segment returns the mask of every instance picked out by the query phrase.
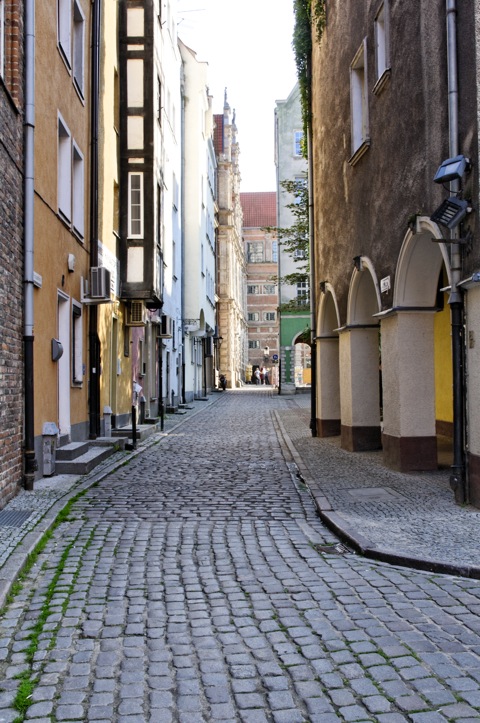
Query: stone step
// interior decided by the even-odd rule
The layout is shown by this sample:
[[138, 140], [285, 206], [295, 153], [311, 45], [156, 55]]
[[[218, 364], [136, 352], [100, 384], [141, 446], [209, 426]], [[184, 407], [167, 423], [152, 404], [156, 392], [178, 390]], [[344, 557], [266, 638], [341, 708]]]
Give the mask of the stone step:
[[71, 442], [62, 446], [59, 446], [56, 451], [56, 461], [70, 461], [75, 459], [81, 456], [87, 452], [89, 448], [89, 441], [83, 441], [81, 442]]
[[[142, 424], [136, 426], [136, 437], [137, 441], [142, 441], [147, 438], [151, 435], [154, 434], [157, 428], [157, 424]], [[112, 438], [121, 437], [126, 437], [131, 440], [133, 435], [132, 425], [112, 430]]]
[[114, 445], [102, 446], [97, 446], [93, 445], [85, 452], [81, 455], [71, 460], [59, 460], [57, 455], [55, 467], [55, 474], [75, 474], [82, 475], [87, 474], [99, 464], [116, 452]]

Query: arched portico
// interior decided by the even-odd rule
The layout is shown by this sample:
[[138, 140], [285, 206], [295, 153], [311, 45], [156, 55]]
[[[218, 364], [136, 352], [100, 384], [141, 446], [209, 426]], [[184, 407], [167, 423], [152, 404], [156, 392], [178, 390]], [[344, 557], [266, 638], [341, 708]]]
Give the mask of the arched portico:
[[[442, 238], [439, 228], [428, 217], [418, 217], [414, 228], [409, 229], [405, 236], [399, 256], [395, 279], [393, 308], [382, 317], [383, 419], [383, 438], [384, 460], [390, 466], [404, 471], [437, 469], [437, 437], [439, 416], [447, 417], [451, 391], [451, 356], [448, 305], [444, 303], [444, 293], [440, 289], [450, 283], [450, 267], [445, 244], [432, 242], [432, 238]], [[441, 400], [447, 412], [439, 412]], [[448, 419], [443, 419], [444, 424], [448, 426]]]
[[340, 435], [340, 388], [339, 365], [339, 338], [338, 329], [340, 325], [340, 319], [337, 301], [333, 287], [326, 282], [322, 286], [322, 293], [320, 297], [317, 328], [317, 355], [316, 359], [317, 375], [317, 433], [319, 437], [336, 436]]
[[372, 262], [366, 257], [357, 257], [349, 288], [346, 326], [340, 330], [339, 358], [340, 376], [341, 440], [342, 448], [352, 451], [360, 451], [381, 448], [380, 413], [380, 362], [379, 323], [376, 317], [380, 310], [380, 297], [378, 280]]

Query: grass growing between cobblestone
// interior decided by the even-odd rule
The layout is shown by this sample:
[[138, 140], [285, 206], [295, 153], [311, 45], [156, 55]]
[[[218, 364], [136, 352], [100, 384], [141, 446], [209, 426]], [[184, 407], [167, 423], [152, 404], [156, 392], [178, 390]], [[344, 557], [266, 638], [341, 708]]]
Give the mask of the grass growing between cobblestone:
[[[14, 723], [23, 723], [29, 708], [32, 702], [31, 697], [38, 680], [38, 675], [33, 669], [35, 655], [39, 647], [39, 642], [48, 618], [51, 613], [51, 602], [57, 590], [58, 582], [65, 569], [71, 551], [77, 540], [73, 539], [63, 552], [52, 579], [45, 593], [45, 599], [36, 622], [28, 636], [29, 645], [24, 652], [28, 669], [23, 672], [16, 678], [20, 681], [12, 707], [20, 714], [15, 718]], [[75, 503], [86, 494], [87, 490], [83, 490], [73, 497], [58, 515], [50, 529], [44, 534], [28, 557], [24, 566], [19, 576], [12, 586], [4, 606], [0, 612], [0, 618], [23, 588], [23, 583], [31, 572], [58, 527], [62, 524], [71, 521], [70, 514]], [[67, 594], [62, 606], [63, 614], [68, 606], [69, 596], [73, 590], [78, 574], [78, 569], [67, 589]], [[93, 530], [83, 549], [88, 550], [94, 535]], [[55, 641], [55, 633], [53, 633], [49, 645], [49, 649], [53, 648]]]

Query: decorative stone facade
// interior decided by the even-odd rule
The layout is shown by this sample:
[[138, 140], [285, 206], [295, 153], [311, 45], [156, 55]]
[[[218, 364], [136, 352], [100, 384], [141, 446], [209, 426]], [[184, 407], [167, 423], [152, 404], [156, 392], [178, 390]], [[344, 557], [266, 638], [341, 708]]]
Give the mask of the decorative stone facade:
[[257, 366], [264, 367], [268, 370], [270, 383], [276, 383], [278, 364], [278, 341], [279, 330], [277, 273], [278, 253], [278, 244], [275, 232], [267, 232], [264, 227], [276, 227], [276, 192], [247, 192], [240, 194], [243, 214], [243, 235], [247, 264], [247, 311], [248, 333], [248, 351], [247, 382], [251, 380], [251, 376]]

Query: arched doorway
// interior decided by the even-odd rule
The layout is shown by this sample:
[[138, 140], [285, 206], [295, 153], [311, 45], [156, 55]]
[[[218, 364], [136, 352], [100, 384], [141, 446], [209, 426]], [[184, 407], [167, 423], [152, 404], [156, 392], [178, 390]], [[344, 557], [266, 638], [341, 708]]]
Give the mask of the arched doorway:
[[450, 267], [445, 245], [439, 242], [433, 243], [432, 238], [442, 238], [438, 228], [428, 217], [418, 217], [415, 226], [407, 232], [399, 256], [395, 280], [393, 309], [382, 320], [384, 423], [383, 445], [385, 463], [402, 471], [435, 469], [438, 465], [438, 451], [441, 450], [441, 461], [447, 464], [449, 431], [452, 423], [452, 385], [450, 331], [450, 315], [445, 287], [449, 285]]
[[375, 271], [371, 262], [367, 257], [356, 257], [349, 290], [346, 326], [340, 330], [340, 353], [339, 357], [340, 371], [341, 442], [342, 448], [352, 451], [361, 451], [381, 448], [380, 377], [381, 362], [380, 351], [379, 320], [376, 316], [381, 310], [379, 287]]
[[317, 329], [317, 402], [316, 406], [317, 416], [317, 434], [321, 437], [336, 436], [340, 434], [340, 389], [339, 366], [339, 332], [340, 320], [337, 302], [333, 287], [325, 281], [321, 288]]

